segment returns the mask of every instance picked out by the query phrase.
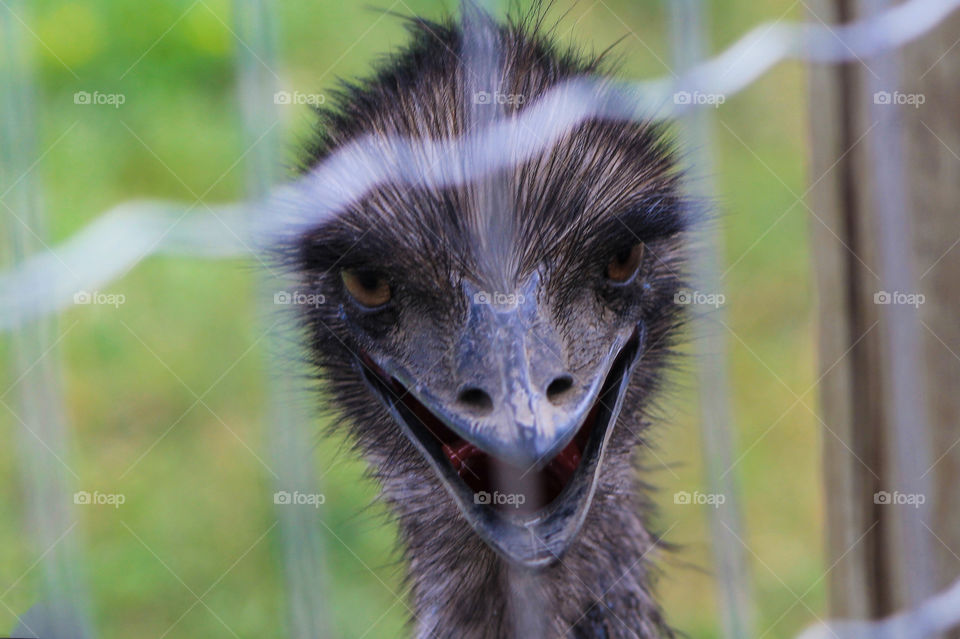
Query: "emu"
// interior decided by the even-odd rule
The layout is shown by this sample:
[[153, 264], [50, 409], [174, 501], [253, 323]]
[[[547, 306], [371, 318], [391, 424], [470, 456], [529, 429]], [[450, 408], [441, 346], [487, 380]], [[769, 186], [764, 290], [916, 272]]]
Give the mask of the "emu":
[[[530, 161], [447, 189], [382, 185], [295, 239], [284, 252], [303, 285], [325, 296], [326, 303], [301, 310], [307, 351], [339, 420], [368, 466], [399, 526], [414, 612], [414, 636], [471, 639], [510, 637], [673, 637], [653, 594], [658, 539], [649, 527], [650, 489], [637, 477], [654, 403], [684, 318], [673, 298], [683, 285], [684, 243], [693, 208], [682, 196], [677, 154], [661, 124], [593, 119], [582, 124]], [[302, 159], [305, 174], [350, 141], [371, 134], [419, 140], [457, 140], [483, 123], [513, 119], [547, 90], [570, 78], [610, 78], [604, 55], [588, 55], [558, 45], [542, 25], [542, 14], [499, 22], [468, 5], [463, 21], [408, 18], [410, 43], [381, 62], [371, 78], [341, 84], [333, 99], [316, 109], [317, 123]], [[473, 45], [494, 53], [492, 69], [478, 81], [464, 54]], [[470, 99], [479, 85], [506, 98]]]

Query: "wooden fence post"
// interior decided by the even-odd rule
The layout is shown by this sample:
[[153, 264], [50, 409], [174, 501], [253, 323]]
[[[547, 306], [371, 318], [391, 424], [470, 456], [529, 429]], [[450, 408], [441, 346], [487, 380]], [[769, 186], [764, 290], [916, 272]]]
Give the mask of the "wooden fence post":
[[[823, 448], [831, 616], [866, 618], [889, 614], [952, 582], [960, 572], [960, 273], [960, 51], [957, 45], [960, 17], [954, 14], [929, 34], [888, 58], [872, 58], [841, 66], [814, 67], [810, 74], [811, 161], [810, 166], [813, 247], [819, 306], [820, 397], [824, 423]], [[815, 0], [808, 5], [813, 21], [844, 22], [872, 14], [885, 3], [858, 3], [853, 0]]]

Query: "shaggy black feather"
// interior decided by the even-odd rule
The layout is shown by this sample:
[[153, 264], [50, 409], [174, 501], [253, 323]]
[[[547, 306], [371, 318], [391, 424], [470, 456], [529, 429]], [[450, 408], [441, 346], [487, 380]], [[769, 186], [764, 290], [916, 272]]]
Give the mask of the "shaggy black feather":
[[[653, 561], [661, 547], [646, 523], [652, 508], [633, 466], [644, 450], [650, 403], [658, 389], [683, 317], [673, 298], [683, 284], [683, 244], [692, 206], [682, 198], [677, 158], [663, 128], [650, 123], [590, 121], [574, 129], [557, 145], [511, 171], [493, 176], [509, 196], [512, 219], [509, 260], [493, 269], [483, 248], [485, 215], [476, 184], [441, 190], [385, 185], [361, 198], [330, 221], [296, 239], [285, 251], [304, 288], [325, 295], [327, 304], [301, 309], [307, 345], [326, 394], [346, 419], [341, 421], [366, 459], [399, 523], [412, 592], [415, 636], [472, 639], [519, 636], [605, 638], [673, 636], [652, 594]], [[540, 295], [567, 347], [566, 358], [573, 373], [606, 344], [606, 325], [643, 322], [647, 331], [642, 360], [632, 379], [601, 470], [597, 491], [583, 528], [563, 557], [535, 573], [509, 565], [478, 539], [434, 473], [365, 382], [359, 368], [359, 353], [386, 353], [401, 360], [413, 357], [411, 336], [430, 336], [438, 368], [449, 367], [455, 329], [464, 323], [467, 301], [462, 284], [515, 286], [538, 271], [544, 284]], [[347, 142], [369, 133], [435, 140], [452, 139], [468, 133], [471, 110], [460, 55], [464, 36], [455, 21], [434, 22], [408, 19], [411, 41], [405, 49], [380, 61], [372, 78], [342, 84], [332, 100], [318, 109], [316, 129], [301, 158], [304, 175]], [[541, 16], [500, 24], [482, 18], [500, 46], [497, 90], [523, 99], [500, 107], [497, 117], [510, 118], [558, 83], [573, 77], [608, 77], [600, 59], [559, 47], [543, 33]], [[393, 299], [381, 310], [358, 309], [345, 290], [339, 274], [343, 268], [372, 269], [389, 276]], [[637, 278], [629, 286], [609, 286], [603, 271], [612, 256], [642, 240], [647, 249]]]

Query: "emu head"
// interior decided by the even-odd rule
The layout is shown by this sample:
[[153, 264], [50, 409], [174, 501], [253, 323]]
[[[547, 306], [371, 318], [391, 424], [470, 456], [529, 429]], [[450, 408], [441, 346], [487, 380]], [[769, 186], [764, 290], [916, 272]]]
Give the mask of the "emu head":
[[[673, 299], [680, 285], [681, 237], [686, 222], [674, 160], [660, 128], [650, 124], [592, 119], [524, 162], [443, 187], [386, 183], [369, 191], [296, 240], [292, 254], [303, 285], [324, 296], [326, 304], [305, 308], [303, 317], [313, 358], [356, 443], [400, 518], [408, 540], [454, 518], [514, 566], [541, 567], [558, 559], [576, 539], [593, 504], [616, 500], [630, 483], [631, 454], [641, 441], [643, 411], [658, 381], [679, 314]], [[307, 171], [355, 139], [372, 134], [380, 139], [383, 166], [402, 161], [390, 139], [443, 141], [461, 139], [492, 123], [511, 123], [549, 89], [576, 77], [603, 78], [599, 61], [559, 50], [528, 24], [497, 25], [480, 16], [496, 62], [479, 80], [464, 59], [468, 44], [459, 25], [411, 20], [412, 44], [382, 63], [372, 80], [342, 86], [334, 99], [318, 110], [319, 124], [305, 161]], [[436, 158], [427, 153], [403, 159], [406, 170], [436, 170]], [[470, 154], [442, 168], [454, 176], [467, 173]]]

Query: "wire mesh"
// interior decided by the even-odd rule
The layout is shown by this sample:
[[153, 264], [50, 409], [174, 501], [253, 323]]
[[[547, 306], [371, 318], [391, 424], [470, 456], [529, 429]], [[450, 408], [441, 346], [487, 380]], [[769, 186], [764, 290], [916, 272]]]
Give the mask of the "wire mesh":
[[[315, 472], [310, 433], [311, 420], [305, 395], [307, 374], [290, 339], [282, 333], [287, 327], [278, 322], [274, 296], [279, 291], [289, 290], [290, 283], [271, 269], [262, 269], [258, 302], [261, 308], [261, 320], [266, 332], [268, 406], [266, 428], [275, 485], [274, 501], [280, 535], [288, 612], [288, 636], [322, 639], [329, 636], [327, 603], [327, 589], [323, 539], [320, 531], [322, 511], [314, 508], [291, 508], [280, 496], [297, 494], [316, 494], [322, 489]], [[245, 140], [249, 194], [253, 201], [265, 199], [280, 179], [281, 155], [276, 101], [277, 89], [272, 68], [276, 63], [275, 4], [262, 0], [235, 0], [237, 31], [246, 46], [239, 49], [238, 71]]]
[[[83, 580], [79, 544], [71, 511], [73, 504], [70, 476], [77, 477], [69, 464], [66, 415], [53, 349], [55, 318], [45, 317], [38, 321], [21, 326], [12, 334], [13, 372], [17, 390], [15, 406], [0, 402], [15, 418], [15, 436], [26, 496], [25, 506], [28, 529], [25, 533], [43, 558], [37, 609], [17, 618], [20, 634], [31, 637], [65, 637], [87, 639], [93, 635]], [[3, 229], [8, 257], [16, 264], [38, 249], [45, 229], [44, 210], [39, 187], [25, 162], [34, 146], [34, 85], [21, 30], [14, 22], [11, 6], [0, 11], [0, 83], [3, 87], [0, 125], [0, 187], [6, 198], [0, 201], [5, 209]], [[13, 7], [20, 8], [18, 2], [11, 0]]]
[[[59, 539], [68, 518], [62, 505], [68, 482], [49, 456], [65, 457], [65, 426], [55, 373], [46, 363], [30, 371], [31, 362], [49, 345], [43, 319], [67, 307], [78, 292], [105, 285], [150, 253], [166, 252], [215, 258], [245, 254], [280, 235], [315, 225], [376, 185], [387, 181], [434, 186], [473, 181], [539, 153], [577, 125], [590, 118], [684, 117], [691, 140], [707, 148], [706, 121], [673, 98], [681, 91], [733, 95], [785, 59], [837, 63], [885, 53], [925, 34], [960, 5], [960, 0], [913, 0], [881, 10], [856, 23], [838, 27], [778, 24], [757, 27], [715, 58], [699, 63], [703, 42], [698, 3], [691, 1], [674, 6], [676, 56], [686, 71], [679, 77], [619, 85], [619, 100], [596, 101], [596, 86], [584, 80], [561, 85], [529, 108], [514, 122], [485, 121], [463, 141], [427, 143], [391, 139], [398, 163], [382, 163], [382, 139], [363, 139], [339, 151], [299, 183], [277, 188], [277, 141], [272, 135], [250, 155], [250, 202], [216, 208], [218, 214], [193, 216], [169, 236], [162, 232], [187, 209], [172, 203], [122, 204], [50, 254], [33, 250], [23, 230], [11, 223], [14, 266], [0, 275], [0, 330], [11, 331], [18, 348], [17, 368], [24, 372], [22, 448], [29, 473], [37, 537], [53, 548], [44, 560], [51, 607], [49, 619], [68, 624], [49, 634], [54, 637], [92, 637], [76, 567], [82, 565], [72, 541]], [[283, 510], [281, 520], [290, 603], [290, 634], [299, 637], [327, 636], [323, 610], [323, 551], [313, 518], [289, 518]], [[920, 604], [930, 592], [929, 555], [916, 534], [916, 521], [903, 521], [912, 545], [905, 574], [916, 610], [882, 624], [848, 625], [810, 631], [842, 636], [931, 636], [958, 622], [957, 588]], [[237, 27], [255, 47], [237, 60], [247, 142], [255, 142], [271, 121], [269, 102], [273, 84], [261, 66], [275, 57], [269, 6], [257, 0], [237, 1]], [[300, 400], [291, 400], [296, 377], [272, 380], [271, 435], [278, 490], [316, 489], [315, 477], [305, 455]], [[909, 290], [912, 279], [899, 243], [906, 230], [901, 168], [893, 152], [877, 160], [881, 224], [877, 225], [884, 253], [884, 279], [899, 290]], [[29, 130], [29, 75], [16, 47], [18, 28], [4, 11], [6, 110], [15, 115], [4, 117], [4, 166], [15, 167], [29, 145], [22, 135]], [[750, 634], [749, 589], [743, 560], [721, 529], [740, 530], [733, 502], [713, 523], [720, 581], [730, 589], [724, 604], [728, 637]], [[704, 391], [704, 447], [714, 453], [711, 464], [730, 456], [722, 341], [706, 341], [701, 373]], [[902, 393], [891, 392], [892, 414], [902, 417], [919, 383], [915, 326], [892, 305], [889, 346]], [[36, 229], [42, 209], [30, 178], [11, 187], [19, 211], [32, 215], [29, 226]], [[715, 291], [716, 239], [710, 237], [697, 269], [703, 288]], [[496, 51], [484, 50], [481, 39], [466, 63], [480, 65], [479, 78], [496, 62]], [[896, 461], [908, 486], [925, 463], [906, 453]], [[899, 133], [892, 109], [878, 114], [892, 149]], [[736, 496], [735, 486], [708, 467], [710, 490]], [[436, 171], [414, 171], [403, 156], [435, 157]], [[467, 171], [450, 173], [448, 160], [471, 155]], [[897, 432], [902, 444], [918, 421], [912, 412]], [[238, 233], [235, 241], [219, 232], [221, 214]], [[29, 438], [25, 424], [43, 424], [48, 430]], [[282, 284], [268, 279], [261, 292], [266, 299]], [[521, 623], [526, 629], [538, 627], [535, 618]], [[37, 442], [57, 442], [54, 451]]]
[[[727, 471], [735, 466], [733, 456], [734, 446], [730, 415], [727, 347], [723, 309], [718, 307], [707, 315], [695, 315], [692, 319], [693, 342], [696, 350], [703, 464], [707, 491], [713, 495], [724, 495], [723, 505], [703, 508], [709, 520], [717, 584], [716, 593], [721, 611], [725, 636], [732, 638], [753, 636], [752, 590], [747, 561], [739, 540], [743, 538], [743, 525], [735, 474]], [[694, 201], [711, 201], [714, 197], [710, 110], [702, 109], [680, 115], [679, 121], [683, 128], [683, 147], [690, 149], [688, 189]], [[670, 1], [671, 35], [677, 72], [684, 73], [700, 62], [708, 45], [705, 23], [707, 13], [701, 0]], [[690, 245], [692, 284], [698, 292], [723, 295], [719, 275], [722, 271], [722, 239], [716, 226], [707, 226], [692, 235]]]

